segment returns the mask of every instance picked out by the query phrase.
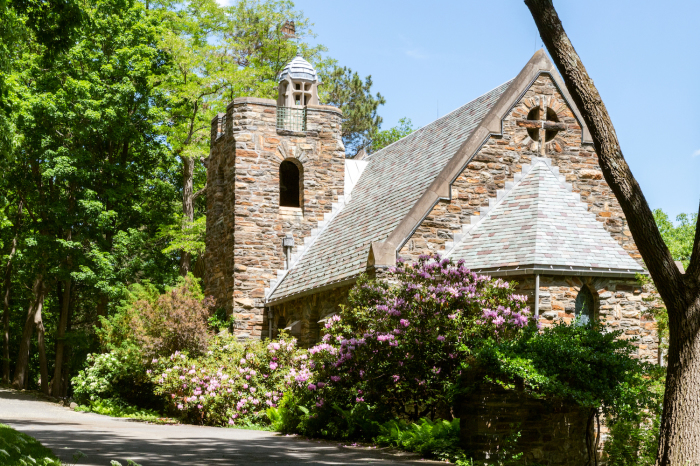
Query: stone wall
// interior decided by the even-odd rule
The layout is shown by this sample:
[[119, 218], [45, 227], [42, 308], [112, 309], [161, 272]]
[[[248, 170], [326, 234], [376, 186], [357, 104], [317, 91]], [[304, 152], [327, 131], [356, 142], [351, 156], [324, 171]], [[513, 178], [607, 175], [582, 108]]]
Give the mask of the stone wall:
[[310, 347], [319, 341], [321, 328], [323, 324], [318, 322], [323, 318], [339, 311], [341, 305], [347, 304], [347, 298], [352, 285], [348, 285], [312, 294], [282, 303], [272, 308], [277, 321], [273, 323], [273, 335], [293, 322], [301, 321], [300, 327], [293, 330], [292, 335], [298, 339], [300, 347]]
[[[533, 464], [571, 466], [581, 466], [585, 464], [588, 457], [586, 446], [586, 431], [588, 427], [589, 410], [559, 401], [534, 399], [519, 390], [507, 390], [495, 384], [477, 383], [469, 393], [458, 396], [455, 407], [456, 416], [460, 418], [460, 434], [461, 446], [474, 461], [474, 465], [487, 464], [496, 464], [498, 460], [507, 460], [519, 453], [524, 453], [516, 464]], [[477, 376], [465, 380], [471, 386]]]
[[555, 111], [560, 122], [568, 124], [568, 130], [559, 132], [546, 146], [546, 157], [552, 158], [552, 163], [573, 187], [573, 191], [581, 194], [581, 200], [589, 205], [589, 211], [596, 213], [597, 218], [629, 254], [641, 263], [641, 258], [632, 237], [622, 211], [613, 193], [605, 181], [592, 145], [582, 145], [582, 132], [570, 108], [548, 75], [540, 75], [503, 121], [503, 135], [490, 137], [452, 185], [451, 200], [439, 202], [421, 224], [400, 251], [400, 256], [406, 259], [415, 259], [419, 254], [443, 251], [445, 242], [452, 241], [453, 233], [461, 233], [461, 225], [470, 224], [470, 216], [479, 214], [480, 206], [488, 207], [488, 198], [495, 198], [497, 189], [504, 189], [506, 181], [513, 181], [514, 174], [520, 172], [523, 164], [530, 164], [533, 156], [542, 156], [538, 151], [539, 144], [531, 139], [526, 129], [517, 126], [516, 119], [526, 119], [531, 109], [537, 106], [539, 98], [546, 97]]
[[[341, 113], [337, 108], [328, 106], [307, 106], [307, 132], [278, 131], [276, 125], [276, 103], [272, 99], [240, 98], [229, 104], [224, 119], [216, 118], [212, 124], [212, 141], [207, 173], [208, 192], [205, 283], [208, 294], [214, 296], [218, 305], [236, 317], [236, 332], [242, 337], [261, 337], [266, 317], [264, 310], [264, 290], [286, 264], [281, 238], [292, 234], [296, 245], [303, 244], [303, 240], [338, 200], [344, 189], [344, 150], [341, 137]], [[283, 160], [292, 160], [303, 172], [303, 205], [299, 208], [279, 206], [279, 166]]]
[[[560, 322], [570, 323], [575, 317], [574, 313], [576, 298], [582, 286], [588, 286], [592, 293], [595, 303], [594, 317], [599, 319], [612, 330], [622, 330], [624, 339], [638, 339], [633, 344], [638, 347], [637, 358], [653, 363], [658, 362], [659, 355], [658, 326], [649, 312], [649, 299], [654, 296], [634, 279], [626, 278], [586, 277], [574, 276], [550, 276], [540, 275], [540, 323], [545, 326]], [[535, 276], [518, 276], [511, 279], [518, 282], [517, 288], [520, 293], [528, 295], [530, 308], [534, 310]]]

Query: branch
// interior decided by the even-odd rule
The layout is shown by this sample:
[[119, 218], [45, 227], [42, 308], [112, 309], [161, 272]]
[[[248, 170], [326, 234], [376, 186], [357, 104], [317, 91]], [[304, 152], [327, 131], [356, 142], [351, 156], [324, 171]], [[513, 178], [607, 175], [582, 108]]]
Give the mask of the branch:
[[653, 279], [667, 306], [676, 309], [683, 309], [681, 296], [685, 296], [682, 275], [675, 265], [671, 254], [661, 236], [656, 224], [651, 210], [638, 184], [624, 158], [609, 114], [593, 82], [565, 32], [551, 0], [525, 0], [537, 25], [540, 34], [570, 93], [591, 133], [604, 177], [620, 204], [635, 242]]
[[194, 201], [200, 196], [206, 193], [207, 188], [205, 185], [205, 187], [199, 190], [193, 194], [193, 201]]
[[694, 243], [692, 250], [689, 264], [688, 268], [686, 272], [686, 277], [689, 277], [693, 279], [697, 282], [700, 282], [700, 205], [697, 219], [695, 232]]

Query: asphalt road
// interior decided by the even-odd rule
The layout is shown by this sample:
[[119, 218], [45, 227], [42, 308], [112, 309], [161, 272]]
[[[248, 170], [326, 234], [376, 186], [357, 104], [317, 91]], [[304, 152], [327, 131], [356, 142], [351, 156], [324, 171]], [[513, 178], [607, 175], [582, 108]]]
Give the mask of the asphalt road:
[[78, 450], [88, 456], [77, 462], [78, 466], [108, 466], [114, 459], [125, 465], [128, 458], [144, 466], [239, 465], [359, 465], [375, 464], [397, 465], [439, 464], [432, 461], [425, 461], [414, 455], [398, 451], [363, 447], [341, 446], [338, 442], [315, 441], [263, 431], [181, 425], [157, 425], [87, 413], [75, 412], [58, 404], [42, 400], [31, 394], [0, 388], [0, 422], [36, 438], [68, 464], [73, 464], [73, 456]]

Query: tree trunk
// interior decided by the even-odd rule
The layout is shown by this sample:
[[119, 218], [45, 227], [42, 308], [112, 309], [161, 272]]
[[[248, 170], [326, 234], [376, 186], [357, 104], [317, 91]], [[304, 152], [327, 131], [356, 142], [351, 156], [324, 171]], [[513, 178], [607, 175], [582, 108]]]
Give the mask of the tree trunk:
[[9, 308], [10, 298], [11, 280], [12, 260], [16, 252], [17, 242], [17, 234], [13, 239], [11, 251], [5, 268], [4, 287], [3, 316], [3, 370], [2, 379], [3, 383], [9, 383], [10, 379], [9, 337], [9, 318], [10, 312]]
[[63, 360], [65, 344], [64, 340], [70, 311], [71, 280], [70, 278], [63, 283], [64, 287], [60, 302], [61, 304], [61, 312], [57, 331], [55, 363], [54, 368], [54, 373], [51, 390], [51, 395], [58, 398], [63, 395], [62, 390]]
[[[195, 160], [190, 157], [182, 156], [183, 166], [183, 196], [182, 200], [183, 216], [182, 228], [190, 228], [191, 224], [194, 220], [194, 200], [193, 183]], [[191, 264], [192, 258], [190, 252], [182, 251], [180, 262], [180, 275], [185, 276], [191, 271]]]
[[36, 276], [33, 288], [33, 299], [29, 307], [24, 327], [12, 384], [14, 388], [19, 389], [25, 387], [28, 376], [28, 370], [29, 352], [31, 340], [35, 325], [35, 312], [39, 303], [44, 287], [44, 280], [43, 273], [40, 273]]
[[592, 136], [603, 174], [621, 206], [638, 249], [665, 304], [669, 315], [669, 343], [667, 375], [657, 465], [670, 466], [700, 463], [700, 224], [697, 228], [690, 263], [685, 274], [681, 273], [675, 265], [672, 257], [658, 230], [652, 213], [640, 188], [624, 158], [610, 117], [594, 84], [565, 33], [551, 0], [525, 0], [537, 25], [541, 36]]
[[10, 312], [9, 308], [10, 300], [11, 281], [12, 261], [16, 252], [18, 239], [18, 232], [23, 209], [23, 203], [21, 200], [18, 207], [17, 220], [15, 227], [15, 234], [12, 242], [12, 246], [5, 269], [4, 284], [3, 319], [3, 364], [2, 383], [10, 383], [10, 369], [9, 346], [9, 328]]
[[43, 324], [42, 313], [44, 298], [45, 294], [45, 290], [42, 288], [39, 301], [36, 306], [35, 315], [35, 326], [37, 330], [37, 335], [38, 343], [37, 347], [39, 354], [40, 376], [40, 381], [42, 393], [49, 395], [48, 375], [48, 371], [45, 347], [45, 329]]

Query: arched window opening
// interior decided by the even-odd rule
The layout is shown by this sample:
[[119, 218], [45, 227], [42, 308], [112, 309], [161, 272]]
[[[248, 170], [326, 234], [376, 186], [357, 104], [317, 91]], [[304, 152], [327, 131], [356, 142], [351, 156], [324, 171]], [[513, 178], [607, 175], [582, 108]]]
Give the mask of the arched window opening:
[[281, 162], [279, 171], [280, 189], [280, 206], [289, 207], [295, 207], [299, 208], [302, 204], [301, 199], [301, 177], [300, 168], [294, 163], [288, 160]]
[[575, 316], [577, 317], [579, 325], [585, 325], [591, 321], [594, 317], [594, 308], [595, 304], [593, 295], [588, 287], [584, 285], [581, 288], [576, 298], [575, 307]]

